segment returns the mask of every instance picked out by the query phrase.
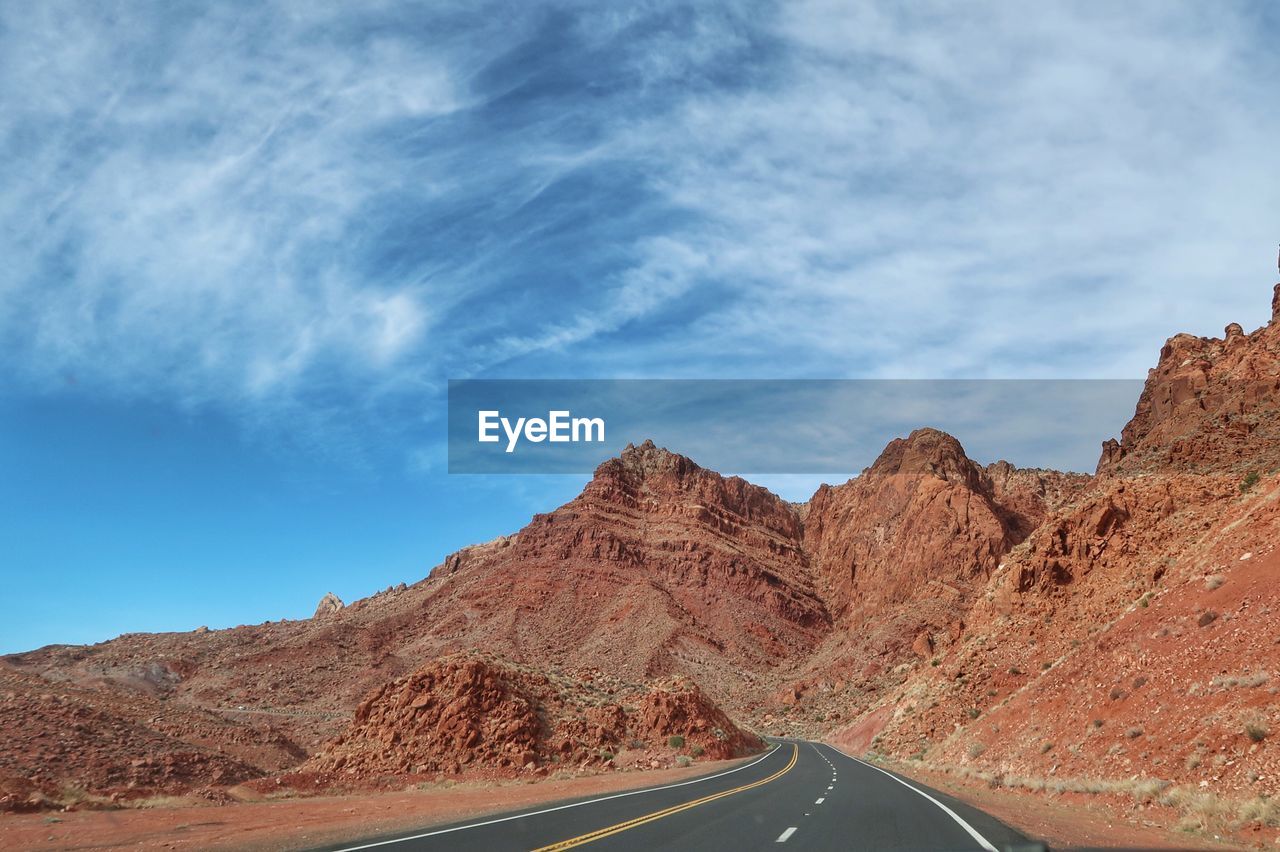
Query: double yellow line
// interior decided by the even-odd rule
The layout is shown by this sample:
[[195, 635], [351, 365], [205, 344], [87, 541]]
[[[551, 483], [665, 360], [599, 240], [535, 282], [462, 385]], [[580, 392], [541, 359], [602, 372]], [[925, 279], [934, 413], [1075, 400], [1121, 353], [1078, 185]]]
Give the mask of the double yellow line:
[[775, 780], [790, 771], [798, 760], [798, 746], [792, 743], [793, 752], [789, 761], [781, 770], [763, 779], [685, 803], [671, 807], [556, 843], [533, 850], [533, 852], [551, 852], [583, 845], [704, 804], [761, 786]]

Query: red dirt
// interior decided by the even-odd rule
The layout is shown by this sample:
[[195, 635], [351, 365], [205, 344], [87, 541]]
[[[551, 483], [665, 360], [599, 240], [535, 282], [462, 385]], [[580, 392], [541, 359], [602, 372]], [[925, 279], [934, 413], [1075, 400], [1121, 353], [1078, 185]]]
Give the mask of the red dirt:
[[742, 760], [640, 772], [621, 772], [565, 779], [553, 778], [537, 781], [446, 783], [390, 792], [237, 802], [216, 806], [175, 803], [165, 807], [104, 811], [81, 811], [50, 816], [46, 814], [8, 815], [0, 819], [0, 849], [81, 850], [91, 838], [93, 848], [190, 849], [212, 852], [303, 849], [388, 833], [409, 831], [555, 801], [676, 782], [732, 768]]

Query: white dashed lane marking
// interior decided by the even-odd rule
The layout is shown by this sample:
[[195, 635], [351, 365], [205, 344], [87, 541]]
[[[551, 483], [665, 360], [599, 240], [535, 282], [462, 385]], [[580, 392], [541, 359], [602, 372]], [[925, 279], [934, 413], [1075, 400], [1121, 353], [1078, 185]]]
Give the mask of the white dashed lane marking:
[[785, 843], [797, 829], [796, 827], [789, 827], [777, 838], [776, 843]]
[[825, 797], [819, 797], [815, 802], [815, 804], [821, 804], [825, 801]]

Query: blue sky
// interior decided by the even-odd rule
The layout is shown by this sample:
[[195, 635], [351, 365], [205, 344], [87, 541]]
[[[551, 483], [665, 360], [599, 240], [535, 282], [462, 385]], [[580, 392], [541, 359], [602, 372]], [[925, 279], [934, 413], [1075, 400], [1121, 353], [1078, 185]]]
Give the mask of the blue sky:
[[[1160, 3], [983, 4], [875, 3], [43, 3], [0, 6], [0, 572], [0, 650], [103, 639], [128, 630], [183, 629], [306, 615], [326, 590], [348, 599], [421, 576], [449, 550], [511, 530], [577, 492], [583, 477], [450, 477], [444, 473], [444, 386], [449, 378], [615, 377], [714, 378], [1141, 378], [1173, 331], [1217, 334], [1231, 320], [1252, 328], [1266, 321], [1280, 197], [1275, 158], [1278, 12], [1270, 2]], [[769, 481], [799, 499], [813, 481]]]

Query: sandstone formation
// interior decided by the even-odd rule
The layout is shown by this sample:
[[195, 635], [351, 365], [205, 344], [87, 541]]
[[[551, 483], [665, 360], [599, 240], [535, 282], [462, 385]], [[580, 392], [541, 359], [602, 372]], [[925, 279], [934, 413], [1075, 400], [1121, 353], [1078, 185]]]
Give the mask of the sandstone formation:
[[1019, 471], [1002, 461], [985, 470], [969, 459], [956, 438], [928, 427], [891, 442], [871, 467], [842, 486], [821, 486], [810, 502], [804, 530], [805, 551], [810, 555], [834, 616], [855, 624], [873, 618], [887, 606], [911, 601], [915, 606], [943, 600], [951, 609], [957, 600], [969, 600], [975, 587], [984, 583], [998, 565], [1001, 556], [1039, 524], [1048, 511], [1079, 489], [1085, 478], [1046, 471]]
[[1280, 283], [1273, 297], [1273, 321], [1247, 336], [1236, 322], [1228, 325], [1222, 339], [1179, 334], [1169, 339], [1161, 350], [1158, 365], [1151, 370], [1134, 415], [1124, 429], [1120, 440], [1106, 442], [1098, 467], [1098, 474], [1170, 473], [1175, 472], [1203, 473], [1223, 471], [1244, 475], [1252, 470], [1273, 469], [1280, 460], [1280, 425], [1275, 417], [1280, 401], [1280, 326], [1275, 311], [1280, 308]]
[[365, 777], [394, 773], [409, 775], [455, 774], [471, 772], [545, 772], [548, 767], [586, 767], [611, 765], [619, 751], [666, 747], [673, 736], [682, 738], [680, 749], [691, 756], [712, 759], [736, 757], [764, 748], [758, 737], [741, 731], [690, 682], [655, 687], [630, 684], [593, 672], [589, 682], [468, 654], [429, 664], [372, 692], [358, 705], [352, 725], [305, 764], [301, 771]]
[[1277, 378], [1280, 374], [1280, 322], [1247, 334], [1233, 323], [1221, 339], [1176, 335], [1165, 345], [1120, 440], [1105, 443], [1096, 479], [1048, 512], [1038, 527], [1003, 556], [965, 613], [958, 641], [933, 651], [930, 664], [914, 664], [887, 688], [842, 702], [853, 713], [835, 734], [845, 742], [955, 771], [976, 772], [1030, 788], [1147, 790], [1147, 805], [1165, 788], [1192, 791], [1163, 797], [1169, 801], [1209, 801], [1226, 817], [1195, 809], [1183, 821], [1192, 828], [1231, 829], [1280, 791], [1280, 757], [1272, 747], [1280, 602], [1274, 581], [1280, 562], [1274, 544], [1280, 525], [1280, 460], [1277, 456]]

